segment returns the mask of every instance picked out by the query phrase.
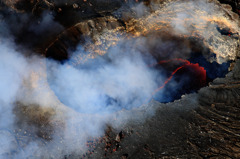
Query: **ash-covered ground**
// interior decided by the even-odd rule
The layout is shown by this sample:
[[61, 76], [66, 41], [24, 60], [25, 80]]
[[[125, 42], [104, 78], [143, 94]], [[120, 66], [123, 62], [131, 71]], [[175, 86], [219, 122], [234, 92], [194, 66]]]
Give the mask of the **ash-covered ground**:
[[240, 2], [223, 0], [200, 1], [164, 1], [160, 0], [148, 1], [137, 1], [77, 0], [72, 1], [58, 0], [28, 1], [22, 0], [12, 1], [2, 0], [0, 4], [0, 45], [2, 58], [0, 60], [0, 158], [116, 158], [240, 158], [239, 118], [240, 110], [240, 79], [239, 24]]

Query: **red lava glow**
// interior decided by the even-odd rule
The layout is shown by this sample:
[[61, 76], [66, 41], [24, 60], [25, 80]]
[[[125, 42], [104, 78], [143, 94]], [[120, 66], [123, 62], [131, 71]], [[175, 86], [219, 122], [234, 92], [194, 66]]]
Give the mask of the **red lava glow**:
[[178, 71], [183, 69], [185, 68], [193, 71], [197, 79], [193, 79], [196, 81], [194, 82], [198, 82], [198, 86], [204, 86], [206, 83], [206, 70], [197, 63], [195, 64], [191, 63], [187, 60], [182, 59], [178, 58], [175, 59], [167, 60], [160, 61], [154, 66], [167, 63], [175, 62], [179, 62], [183, 64], [177, 68], [171, 73], [170, 77], [165, 80], [166, 81], [151, 94], [154, 95], [158, 92], [165, 87]]

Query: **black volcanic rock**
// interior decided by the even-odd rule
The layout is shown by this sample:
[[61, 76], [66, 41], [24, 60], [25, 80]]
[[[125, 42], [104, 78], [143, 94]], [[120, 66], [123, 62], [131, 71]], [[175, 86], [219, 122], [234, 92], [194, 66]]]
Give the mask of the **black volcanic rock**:
[[76, 49], [77, 45], [82, 44], [84, 45], [86, 40], [90, 38], [93, 40], [92, 38], [97, 35], [102, 33], [105, 29], [109, 30], [113, 30], [123, 26], [123, 24], [115, 18], [110, 16], [105, 16], [107, 17], [92, 18], [94, 19], [83, 21], [69, 28], [63, 32], [59, 35], [58, 36], [46, 50], [46, 57], [61, 61], [67, 60], [71, 55], [71, 51], [72, 52]]
[[[153, 101], [145, 108], [137, 110], [132, 110], [131, 120], [122, 122], [121, 130], [112, 129], [110, 133], [106, 131], [108, 142], [116, 143], [116, 136], [121, 132], [126, 135], [119, 141], [117, 137], [118, 150], [113, 152], [114, 146], [110, 147], [108, 153], [104, 150], [106, 145], [102, 144], [96, 145], [96, 149], [92, 154], [88, 154], [88, 158], [137, 158], [135, 159], [157, 158], [240, 158], [240, 117], [240, 60], [235, 61], [233, 70], [224, 78], [217, 78], [207, 87], [203, 88], [197, 93], [184, 96], [181, 99], [171, 103], [163, 104]], [[85, 42], [84, 36], [92, 37], [95, 34], [100, 34], [103, 27], [108, 27], [109, 30], [124, 26], [122, 22], [111, 16], [105, 16], [121, 6], [121, 1], [114, 1], [114, 3], [109, 3], [112, 1], [106, 1], [100, 5], [95, 5], [101, 1], [94, 0], [85, 2], [81, 1], [70, 1], [66, 6], [66, 2], [57, 4], [57, 0], [55, 1], [18, 1], [18, 4], [6, 3], [11, 9], [15, 10], [14, 14], [18, 16], [23, 14], [21, 11], [35, 14], [33, 19], [36, 20], [40, 14], [47, 10], [53, 11], [55, 19], [64, 26], [65, 31], [49, 36], [44, 33], [43, 37], [48, 37], [46, 42], [41, 42], [42, 38], [38, 39], [40, 43], [34, 43], [31, 48], [44, 48], [51, 40], [51, 44], [46, 50], [46, 56], [60, 61], [68, 59], [69, 55], [68, 53], [74, 50], [77, 45]], [[29, 107], [23, 106], [16, 107], [15, 114], [20, 120], [16, 123], [20, 126], [29, 123], [36, 127], [37, 134], [43, 141], [43, 143], [47, 142], [53, 132], [53, 128], [50, 121], [51, 114], [46, 111], [41, 110], [38, 106], [34, 105]], [[21, 129], [16, 132], [10, 132], [7, 130], [0, 130], [0, 134], [6, 137], [14, 144], [12, 152], [6, 152], [2, 148], [0, 153], [9, 158], [22, 147], [26, 146], [25, 141], [36, 137], [32, 135], [36, 132], [26, 133]], [[25, 39], [25, 45], [30, 41], [32, 37], [39, 38], [27, 31], [20, 34], [14, 32], [14, 36], [18, 42], [22, 44]], [[220, 2], [231, 4], [233, 10], [239, 14], [239, 1], [235, 0], [220, 0]], [[8, 18], [12, 17], [12, 13], [1, 8]], [[136, 119], [142, 116], [149, 116], [144, 122]], [[66, 157], [67, 158], [79, 158], [82, 156]], [[75, 3], [79, 7], [72, 7]], [[55, 113], [51, 109], [49, 112]], [[65, 123], [60, 123], [61, 127]], [[121, 113], [130, 113], [124, 111]]]

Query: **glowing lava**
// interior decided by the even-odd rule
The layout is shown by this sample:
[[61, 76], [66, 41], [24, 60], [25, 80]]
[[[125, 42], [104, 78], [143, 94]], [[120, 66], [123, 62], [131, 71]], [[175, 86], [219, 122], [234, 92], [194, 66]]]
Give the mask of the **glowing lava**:
[[[177, 58], [175, 59], [159, 61], [155, 66], [158, 65], [168, 64], [173, 62], [182, 63], [181, 66], [177, 67], [165, 81], [165, 82], [152, 93], [152, 97], [153, 96], [166, 86], [174, 76], [174, 75], [178, 73], [179, 76], [183, 75], [183, 78], [185, 78], [186, 75], [191, 77], [187, 80], [187, 84], [185, 81], [185, 85], [184, 88], [182, 89], [186, 89], [185, 87], [189, 87], [187, 89], [198, 89], [205, 85], [206, 83], [206, 70], [197, 63], [195, 64], [191, 63], [187, 60]], [[191, 83], [188, 83], [189, 82]], [[186, 86], [187, 85], [189, 86]]]

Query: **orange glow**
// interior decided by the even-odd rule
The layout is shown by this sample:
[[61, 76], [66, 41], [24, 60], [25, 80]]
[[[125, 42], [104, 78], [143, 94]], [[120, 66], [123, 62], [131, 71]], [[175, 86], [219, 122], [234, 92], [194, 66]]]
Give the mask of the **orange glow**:
[[197, 63], [198, 64], [193, 64], [191, 63], [187, 60], [182, 59], [178, 58], [175, 59], [159, 61], [157, 64], [157, 65], [167, 63], [169, 63], [175, 61], [182, 62], [184, 63], [172, 72], [170, 77], [159, 87], [152, 93], [152, 97], [154, 95], [166, 86], [176, 73], [180, 70], [184, 68], [189, 68], [193, 69], [196, 74], [198, 74], [200, 78], [198, 79], [197, 79], [200, 85], [205, 85], [206, 79], [206, 70]]

